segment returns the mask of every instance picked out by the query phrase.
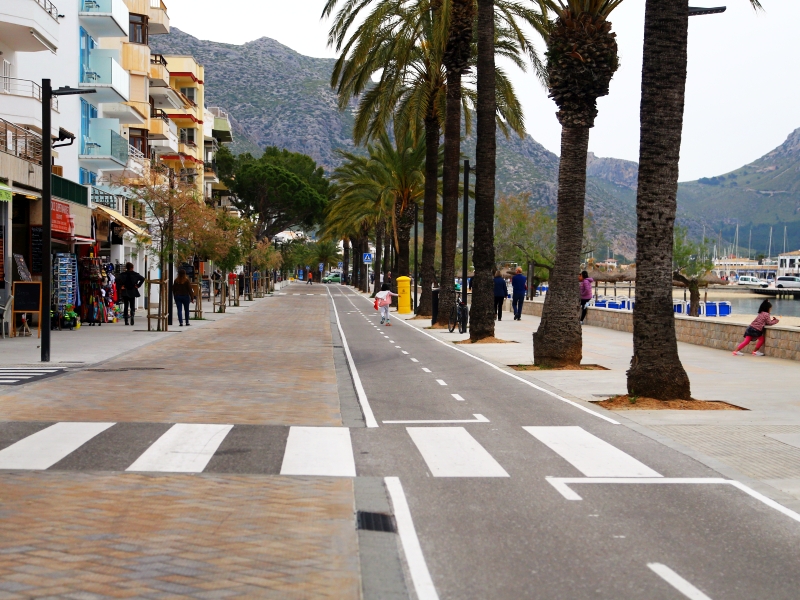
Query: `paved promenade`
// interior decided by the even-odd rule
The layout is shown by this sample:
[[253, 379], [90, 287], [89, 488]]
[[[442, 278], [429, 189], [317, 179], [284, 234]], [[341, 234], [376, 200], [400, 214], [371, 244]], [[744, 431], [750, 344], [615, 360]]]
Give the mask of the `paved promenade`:
[[[103, 327], [107, 345], [135, 346], [107, 361], [21, 385], [0, 387], [0, 598], [308, 598], [355, 599], [360, 597], [358, 546], [354, 520], [354, 484], [351, 478], [279, 476], [284, 445], [292, 425], [342, 427], [331, 336], [329, 298], [320, 285], [314, 296], [265, 298], [204, 323], [139, 342], [148, 335], [122, 326]], [[54, 337], [55, 356], [70, 356], [63, 343], [79, 340], [82, 332]], [[182, 432], [182, 441], [169, 447], [169, 432]], [[87, 441], [82, 431], [94, 427], [99, 433]], [[148, 464], [133, 462], [147, 450]], [[216, 427], [222, 435], [201, 436]], [[76, 350], [80, 363], [92, 360]]]
[[[679, 354], [691, 381], [693, 397], [703, 400], [721, 400], [748, 409], [744, 411], [712, 411], [640, 410], [606, 413], [636, 429], [685, 452], [728, 476], [747, 481], [760, 491], [796, 510], [800, 509], [800, 364], [794, 361], [748, 355], [734, 357], [728, 352], [679, 342]], [[586, 325], [583, 329], [583, 363], [600, 365], [608, 370], [514, 372], [519, 376], [566, 395], [587, 405], [610, 396], [627, 393], [626, 374], [632, 354], [631, 334]], [[531, 364], [533, 360], [532, 334], [538, 327], [539, 317], [524, 315], [522, 321], [513, 321], [513, 314], [504, 312], [504, 319], [496, 324], [496, 337], [514, 343], [462, 345], [458, 347], [500, 365]], [[442, 340], [455, 341], [469, 337], [440, 330], [427, 330]], [[416, 327], [427, 327], [430, 321], [411, 320]]]

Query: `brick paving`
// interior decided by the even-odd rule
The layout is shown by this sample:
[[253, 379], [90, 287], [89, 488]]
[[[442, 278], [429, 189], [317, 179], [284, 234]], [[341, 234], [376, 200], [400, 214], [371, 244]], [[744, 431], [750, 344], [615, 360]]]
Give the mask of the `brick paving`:
[[[312, 296], [285, 296], [268, 298], [257, 302], [248, 310], [202, 327], [185, 328], [167, 338], [125, 354], [94, 367], [104, 371], [84, 370], [17, 388], [3, 388], [0, 392], [0, 420], [174, 422], [341, 426], [330, 326], [328, 295]], [[291, 286], [285, 289], [289, 292], [301, 286]]]
[[353, 484], [351, 479], [254, 476], [104, 474], [29, 472], [0, 474], [0, 598], [243, 598], [359, 598], [360, 590], [356, 532], [353, 522]]

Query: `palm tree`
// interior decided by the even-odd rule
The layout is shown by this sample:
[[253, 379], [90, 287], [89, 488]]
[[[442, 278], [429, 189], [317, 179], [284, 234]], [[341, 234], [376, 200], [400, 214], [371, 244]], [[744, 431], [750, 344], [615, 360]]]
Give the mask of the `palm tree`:
[[559, 108], [557, 116], [562, 126], [561, 153], [559, 169], [556, 258], [539, 328], [534, 334], [534, 362], [538, 365], [563, 366], [580, 364], [582, 356], [582, 339], [579, 318], [579, 276], [582, 249], [587, 160], [589, 133], [597, 114], [597, 98], [608, 94], [610, 82], [619, 65], [616, 38], [607, 17], [623, 0], [555, 0], [551, 6], [557, 17], [548, 36], [547, 62], [550, 94]]
[[[689, 399], [691, 395], [689, 379], [678, 356], [672, 299], [672, 277], [673, 239], [685, 95], [689, 12], [687, 0], [647, 0], [645, 11], [644, 52], [643, 56], [639, 174], [637, 196], [637, 269], [636, 302], [633, 314], [633, 355], [627, 375], [628, 393], [660, 399]], [[762, 8], [757, 0], [749, 0], [755, 9]]]

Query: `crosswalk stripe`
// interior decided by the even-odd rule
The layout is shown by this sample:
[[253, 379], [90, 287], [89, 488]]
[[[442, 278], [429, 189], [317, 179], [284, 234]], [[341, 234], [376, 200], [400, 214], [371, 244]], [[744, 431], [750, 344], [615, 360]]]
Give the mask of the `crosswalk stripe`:
[[290, 429], [280, 473], [284, 475], [307, 475], [355, 477], [356, 473], [349, 428], [342, 427], [308, 427], [292, 426]]
[[476, 439], [463, 427], [408, 427], [407, 431], [418, 449], [434, 477], [510, 477], [502, 467]]
[[0, 451], [0, 469], [10, 469], [43, 470], [48, 468], [62, 459], [102, 432], [114, 425], [114, 423], [108, 423], [60, 422], [35, 433]]
[[559, 455], [587, 477], [661, 477], [660, 474], [621, 450], [577, 426], [540, 426], [522, 428]]
[[130, 471], [175, 472], [201, 473], [233, 426], [234, 425], [206, 424], [179, 424], [174, 425], [155, 442], [130, 466], [125, 470]]

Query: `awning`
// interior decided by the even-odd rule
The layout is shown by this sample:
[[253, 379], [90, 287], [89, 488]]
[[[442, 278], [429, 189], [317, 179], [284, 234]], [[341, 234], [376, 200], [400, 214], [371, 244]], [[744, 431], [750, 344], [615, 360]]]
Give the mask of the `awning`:
[[136, 235], [147, 235], [147, 232], [135, 224], [125, 216], [118, 212], [102, 205], [96, 205], [96, 209], [100, 210], [107, 214], [116, 222], [122, 225]]
[[95, 244], [95, 240], [93, 238], [84, 236], [72, 235], [70, 240], [77, 245], [91, 245]]
[[11, 202], [13, 193], [10, 187], [5, 184], [0, 183], [0, 201], [7, 202]]

